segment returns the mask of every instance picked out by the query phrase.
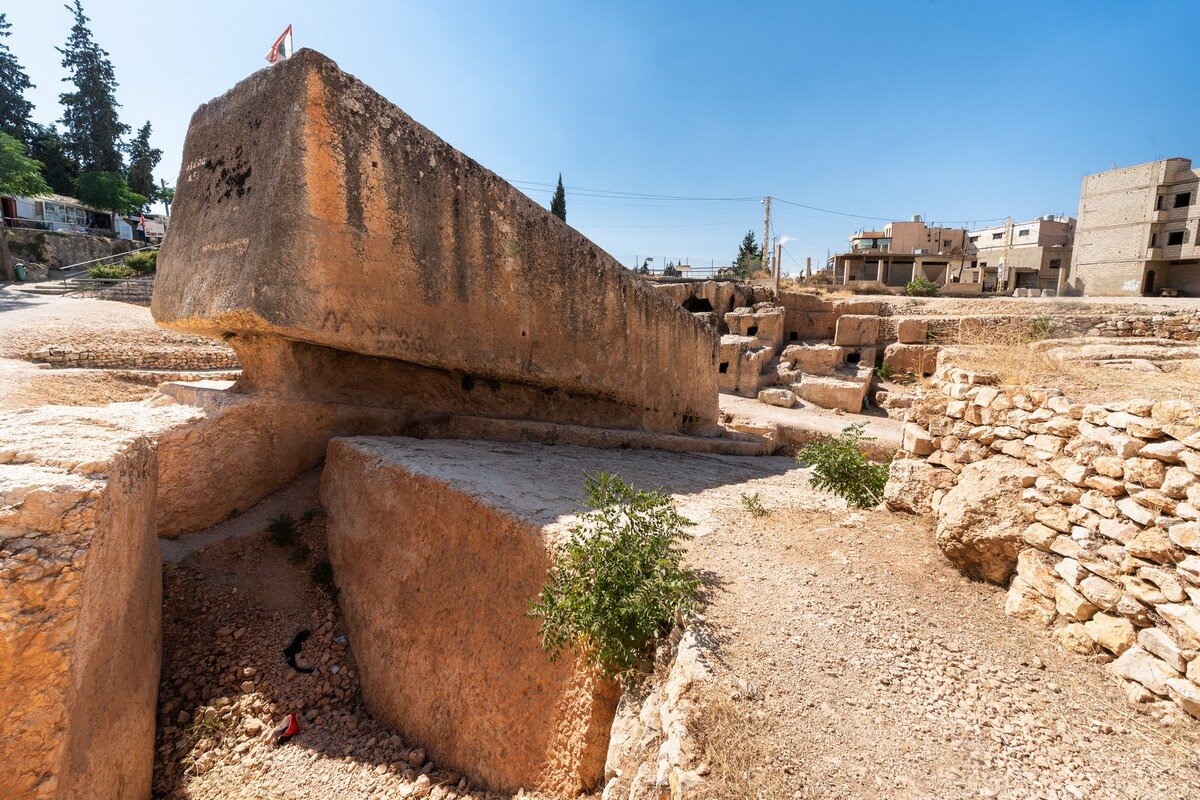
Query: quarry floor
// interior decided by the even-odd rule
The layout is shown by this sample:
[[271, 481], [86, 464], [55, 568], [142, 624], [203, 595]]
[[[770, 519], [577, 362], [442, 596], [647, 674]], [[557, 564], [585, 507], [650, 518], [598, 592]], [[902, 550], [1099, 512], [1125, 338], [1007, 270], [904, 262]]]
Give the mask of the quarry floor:
[[[711, 659], [718, 695], [702, 701], [701, 732], [710, 709], [733, 707], [734, 716], [705, 747], [711, 770], [699, 798], [1189, 798], [1200, 781], [1200, 732], [1194, 724], [1166, 725], [1128, 707], [1122, 693], [1100, 666], [1059, 650], [1045, 633], [1004, 616], [1002, 590], [967, 580], [945, 562], [923, 520], [875, 511], [848, 511], [842, 502], [809, 486], [807, 471], [787, 459], [695, 456], [709, 473], [726, 461], [736, 479], [678, 500], [682, 512], [699, 523], [688, 559], [706, 581], [705, 623], [716, 643]], [[309, 574], [322, 557], [323, 517], [304, 523], [298, 542], [281, 548], [260, 531], [263, 513], [214, 544], [202, 534], [181, 541], [165, 582], [165, 652], [155, 798], [391, 798], [430, 793], [437, 797], [485, 796], [424, 760], [425, 755], [372, 721], [359, 702], [355, 671], [336, 606]], [[315, 504], [309, 483], [264, 501], [272, 513], [285, 509], [299, 517]], [[267, 733], [287, 710], [301, 714], [305, 731], [284, 746], [272, 747]], [[304, 628], [312, 630], [301, 657], [317, 669], [309, 676], [285, 665], [281, 650]], [[757, 493], [768, 514], [757, 518], [746, 510], [741, 497]], [[203, 708], [222, 705], [208, 722]]]
[[211, 345], [210, 341], [174, 333], [155, 326], [148, 307], [104, 300], [25, 294], [10, 284], [0, 287], [0, 408], [8, 409], [33, 407], [50, 404], [86, 406], [144, 399], [154, 393], [154, 387], [118, 378], [103, 369], [52, 369], [20, 359], [22, 355], [44, 347], [55, 346], [73, 349], [89, 349], [101, 346], [132, 353], [148, 349], [185, 348], [200, 343]]

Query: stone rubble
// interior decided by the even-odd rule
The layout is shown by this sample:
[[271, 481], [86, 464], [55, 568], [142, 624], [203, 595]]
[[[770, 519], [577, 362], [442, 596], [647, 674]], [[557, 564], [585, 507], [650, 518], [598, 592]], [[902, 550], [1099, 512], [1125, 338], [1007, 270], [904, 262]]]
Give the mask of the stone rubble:
[[[937, 514], [939, 547], [967, 573], [1009, 587], [1005, 613], [1048, 627], [1063, 647], [1110, 663], [1112, 672], [1129, 686], [1128, 696], [1169, 715], [1172, 704], [1197, 717], [1200, 670], [1200, 406], [1184, 400], [1122, 400], [1101, 405], [1075, 403], [1055, 389], [1029, 389], [1000, 386], [996, 374], [967, 371], [943, 362], [927, 389], [919, 389], [906, 414], [906, 433], [899, 457], [892, 465], [885, 499], [890, 509]], [[982, 476], [997, 475], [991, 484]]]

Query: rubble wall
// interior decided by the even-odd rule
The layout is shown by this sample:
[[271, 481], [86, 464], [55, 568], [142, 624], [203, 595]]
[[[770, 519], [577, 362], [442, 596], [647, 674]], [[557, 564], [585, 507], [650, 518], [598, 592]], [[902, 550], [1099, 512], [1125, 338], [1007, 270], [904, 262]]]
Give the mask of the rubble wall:
[[[567, 654], [553, 663], [538, 644], [538, 623], [527, 616], [529, 599], [536, 597], [547, 577], [551, 531], [497, 496], [438, 471], [448, 466], [487, 476], [486, 465], [453, 466], [486, 444], [357, 438], [331, 441], [320, 493], [328, 515], [329, 553], [370, 713], [407, 738], [420, 742], [435, 760], [470, 775], [495, 790], [514, 791], [523, 786], [571, 796], [597, 787], [602, 779], [617, 689]], [[441, 452], [454, 453], [449, 463], [438, 457]]]
[[[943, 366], [907, 412], [902, 457], [893, 463], [885, 499], [891, 508], [938, 514], [940, 543], [952, 559], [963, 558], [964, 547], [990, 559], [991, 578], [1009, 583], [1006, 612], [1050, 629], [1063, 646], [1108, 662], [1133, 699], [1143, 702], [1174, 701], [1190, 714], [1200, 717], [1200, 406], [1181, 400], [1131, 400], [1100, 405], [1076, 404], [1056, 390], [1030, 390], [997, 386], [995, 376]], [[976, 502], [974, 527], [992, 526], [1009, 508], [959, 480], [969, 473], [973, 482], [981, 479], [980, 466], [1004, 458], [1002, 471], [1019, 477], [1008, 498], [1017, 518], [1009, 534], [996, 527], [988, 555], [970, 540], [971, 531], [959, 531], [950, 547], [943, 541], [947, 517], [963, 517], [962, 502]], [[1014, 465], [1031, 468], [1024, 477]]]
[[[715, 332], [502, 179], [456, 150], [322, 55], [304, 49], [286, 61], [252, 76], [196, 112], [189, 128], [170, 232], [159, 259], [152, 311], [161, 325], [226, 339], [241, 357], [246, 382], [321, 393], [338, 372], [305, 375], [305, 382], [262, 371], [279, 360], [253, 353], [271, 337], [381, 359], [588, 400], [607, 409], [605, 426], [677, 432], [715, 433], [717, 412]], [[527, 418], [576, 424], [586, 403], [530, 403]]]
[[155, 470], [153, 444], [144, 436], [40, 409], [0, 419], [0, 498], [0, 719], [0, 796], [18, 798], [104, 798], [142, 800], [150, 794], [157, 689], [161, 656], [161, 564], [153, 528]]

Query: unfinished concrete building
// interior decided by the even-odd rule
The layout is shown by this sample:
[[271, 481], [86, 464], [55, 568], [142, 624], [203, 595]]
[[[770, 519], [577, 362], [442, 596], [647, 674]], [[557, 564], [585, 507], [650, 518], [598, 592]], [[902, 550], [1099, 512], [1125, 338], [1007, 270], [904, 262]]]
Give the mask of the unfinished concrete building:
[[1061, 293], [1066, 286], [1070, 272], [1076, 221], [1073, 217], [1048, 215], [1024, 222], [1008, 221], [1002, 225], [968, 231], [967, 251], [970, 260], [960, 272], [951, 276], [951, 281], [979, 285], [982, 293], [1021, 294], [1037, 296]]
[[850, 237], [850, 250], [834, 256], [834, 277], [836, 285], [850, 285], [866, 283], [878, 283], [888, 287], [902, 288], [920, 277], [943, 286], [951, 281], [950, 275], [963, 266], [966, 241], [966, 229], [927, 225], [918, 214], [909, 221], [891, 222], [880, 231], [861, 230]]
[[1087, 176], [1083, 179], [1080, 200], [1079, 222], [1069, 289], [1072, 294], [1107, 296], [1151, 296], [1164, 294], [1200, 295], [1200, 173], [1188, 158], [1172, 158]]

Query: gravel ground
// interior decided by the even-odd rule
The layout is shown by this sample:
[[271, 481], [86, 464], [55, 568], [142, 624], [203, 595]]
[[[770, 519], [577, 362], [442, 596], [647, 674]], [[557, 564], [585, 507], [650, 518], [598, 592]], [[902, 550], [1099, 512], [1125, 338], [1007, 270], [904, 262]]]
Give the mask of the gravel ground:
[[690, 558], [709, 576], [714, 598], [705, 615], [720, 641], [715, 674], [749, 716], [769, 731], [763, 744], [762, 768], [783, 771], [790, 794], [770, 795], [801, 798], [1193, 798], [1200, 781], [1200, 723], [1163, 707], [1139, 714], [1101, 666], [1058, 649], [1045, 633], [1003, 615], [1003, 590], [970, 581], [951, 568], [933, 544], [932, 533], [916, 520], [875, 511], [850, 513], [819, 493], [804, 498], [758, 488], [770, 516], [755, 519], [743, 511], [724, 510], [724, 522], [693, 546]]

